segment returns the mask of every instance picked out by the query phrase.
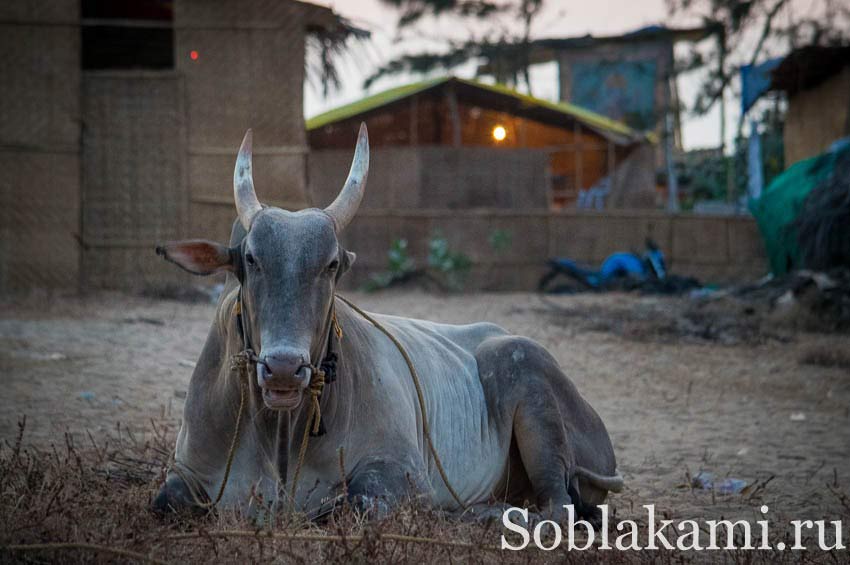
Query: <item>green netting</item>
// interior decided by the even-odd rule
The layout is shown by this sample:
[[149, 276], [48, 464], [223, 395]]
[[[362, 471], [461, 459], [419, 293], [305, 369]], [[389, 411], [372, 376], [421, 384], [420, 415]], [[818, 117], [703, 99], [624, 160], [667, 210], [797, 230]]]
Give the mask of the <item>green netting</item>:
[[756, 220], [765, 244], [771, 269], [774, 275], [782, 275], [793, 269], [803, 267], [797, 242], [797, 232], [791, 225], [797, 217], [804, 201], [813, 188], [829, 178], [835, 168], [836, 161], [845, 153], [850, 153], [850, 145], [842, 149], [797, 162], [773, 180], [759, 199], [750, 201], [749, 208]]

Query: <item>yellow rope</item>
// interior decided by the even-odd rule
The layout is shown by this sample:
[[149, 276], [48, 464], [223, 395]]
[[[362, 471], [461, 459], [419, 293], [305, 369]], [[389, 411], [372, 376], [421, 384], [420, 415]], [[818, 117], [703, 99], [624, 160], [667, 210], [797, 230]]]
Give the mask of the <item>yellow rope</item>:
[[454, 499], [464, 510], [468, 507], [461, 499], [450, 483], [437, 452], [433, 444], [428, 423], [424, 397], [419, 378], [412, 361], [403, 345], [386, 328], [364, 311], [344, 297], [338, 295], [336, 296], [389, 338], [401, 354], [406, 362], [414, 384], [418, 398], [423, 426], [424, 435], [437, 468], [444, 483], [447, 489]]
[[176, 465], [172, 468], [185, 483], [196, 505], [204, 509], [212, 509], [219, 503], [223, 496], [231, 471], [238, 443], [239, 432], [246, 402], [247, 379], [251, 377], [247, 369], [249, 360], [246, 351], [231, 356], [231, 370], [237, 371], [240, 387], [240, 402], [232, 438], [226, 462], [225, 472], [216, 497], [210, 502], [205, 502], [201, 500], [192, 484]]
[[[452, 486], [450, 482], [431, 438], [424, 398], [418, 374], [409, 355], [403, 345], [386, 328], [364, 311], [342, 296], [336, 296], [389, 338], [396, 347], [406, 362], [416, 390], [423, 426], [423, 433], [439, 473], [448, 491], [461, 508], [466, 509], [466, 505]], [[325, 373], [319, 368], [313, 368], [309, 389], [310, 403], [290, 492], [290, 501], [294, 505], [297, 486], [309, 442], [310, 433], [317, 434], [320, 428], [321, 417], [320, 398], [325, 382]], [[204, 508], [213, 508], [220, 502], [227, 484], [238, 444], [238, 434], [243, 415], [246, 396], [246, 381], [250, 376], [247, 368], [249, 360], [247, 352], [242, 352], [231, 357], [231, 369], [238, 371], [240, 384], [240, 404], [226, 464], [225, 473], [216, 498], [210, 503], [201, 502], [190, 487], [195, 503]], [[331, 319], [338, 340], [342, 338], [342, 329], [339, 325], [334, 308]]]
[[312, 375], [309, 390], [311, 398], [304, 430], [295, 470], [293, 477], [290, 494], [290, 502], [294, 506], [297, 485], [309, 442], [309, 433], [318, 434], [321, 420], [321, 412], [319, 398], [321, 395], [325, 382], [325, 373], [320, 369], [314, 369]]
[[237, 417], [226, 464], [225, 473], [215, 500], [208, 507], [213, 507], [217, 505], [223, 496], [226, 485], [228, 481], [238, 444], [239, 430], [243, 416], [246, 399], [247, 379], [251, 378], [248, 369], [248, 354], [243, 352], [234, 356], [231, 360], [232, 366], [237, 368], [240, 387], [240, 402]]

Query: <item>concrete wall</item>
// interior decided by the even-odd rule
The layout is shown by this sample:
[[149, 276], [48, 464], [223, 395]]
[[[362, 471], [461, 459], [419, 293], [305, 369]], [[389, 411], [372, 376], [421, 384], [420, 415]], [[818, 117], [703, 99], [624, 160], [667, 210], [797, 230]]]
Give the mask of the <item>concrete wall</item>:
[[80, 7], [77, 0], [33, 1], [0, 3], [0, 142], [0, 286], [0, 291], [24, 289], [33, 286], [75, 288], [79, 277], [80, 177], [80, 33], [77, 25]]
[[789, 166], [797, 161], [817, 155], [825, 151], [835, 140], [850, 135], [850, 65], [846, 65], [842, 71], [814, 88], [797, 93], [789, 101], [784, 130], [785, 164]]
[[[670, 271], [676, 274], [694, 276], [706, 282], [727, 282], [757, 279], [768, 271], [761, 239], [754, 221], [743, 217], [708, 217], [685, 214], [669, 215], [659, 212], [521, 212], [498, 210], [418, 211], [362, 210], [343, 235], [343, 244], [357, 254], [357, 260], [346, 284], [350, 287], [361, 285], [372, 274], [386, 269], [388, 248], [394, 239], [403, 238], [408, 240], [411, 255], [418, 265], [425, 265], [428, 238], [437, 230], [444, 234], [453, 249], [467, 254], [474, 263], [467, 290], [532, 290], [545, 270], [545, 260], [551, 257], [565, 256], [596, 267], [610, 254], [617, 251], [643, 251], [645, 237], [652, 237], [664, 251]], [[510, 233], [511, 245], [500, 254], [492, 249], [488, 239], [496, 229]]]

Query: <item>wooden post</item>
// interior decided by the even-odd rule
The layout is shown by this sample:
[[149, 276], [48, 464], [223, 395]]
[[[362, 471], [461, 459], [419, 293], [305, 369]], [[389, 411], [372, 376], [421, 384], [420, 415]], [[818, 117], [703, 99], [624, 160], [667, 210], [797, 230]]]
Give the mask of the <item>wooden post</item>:
[[[721, 87], [719, 98], [720, 122], [720, 138], [721, 156], [726, 157], [726, 111], [725, 88]], [[724, 75], [726, 57], [728, 53], [728, 48], [726, 35], [724, 30], [721, 30], [718, 35], [718, 48], [719, 52], [718, 63], [718, 71], [721, 77]], [[734, 199], [734, 181], [733, 177], [734, 173], [732, 167], [734, 163], [734, 154], [730, 159], [726, 160], [725, 173], [726, 171], [726, 199], [730, 204]]]
[[461, 138], [460, 119], [456, 94], [453, 83], [452, 84], [447, 85], [446, 96], [449, 109], [449, 113], [452, 129], [452, 146], [457, 147], [461, 147]]
[[574, 140], [575, 176], [576, 197], [581, 189], [583, 189], [582, 179], [583, 173], [583, 153], [581, 127], [578, 121], [575, 121], [573, 131], [575, 139]]
[[676, 213], [680, 212], [678, 181], [675, 166], [675, 158], [676, 150], [680, 148], [679, 126], [678, 119], [679, 114], [678, 105], [678, 92], [676, 88], [675, 64], [672, 45], [668, 51], [668, 63], [670, 71], [667, 77], [664, 92], [663, 127], [663, 147], [667, 181], [667, 201], [666, 208], [669, 213]]
[[409, 136], [409, 144], [413, 146], [418, 144], [418, 95], [412, 95], [410, 102], [410, 113]]

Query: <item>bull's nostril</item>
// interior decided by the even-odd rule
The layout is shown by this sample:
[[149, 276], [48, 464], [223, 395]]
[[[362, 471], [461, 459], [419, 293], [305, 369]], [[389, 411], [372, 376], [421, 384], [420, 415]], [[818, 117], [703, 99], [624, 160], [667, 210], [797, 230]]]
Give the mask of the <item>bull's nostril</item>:
[[258, 376], [262, 370], [264, 378], [290, 378], [296, 376], [299, 370], [305, 363], [304, 355], [296, 351], [284, 351], [282, 352], [271, 352], [263, 356], [258, 364]]

